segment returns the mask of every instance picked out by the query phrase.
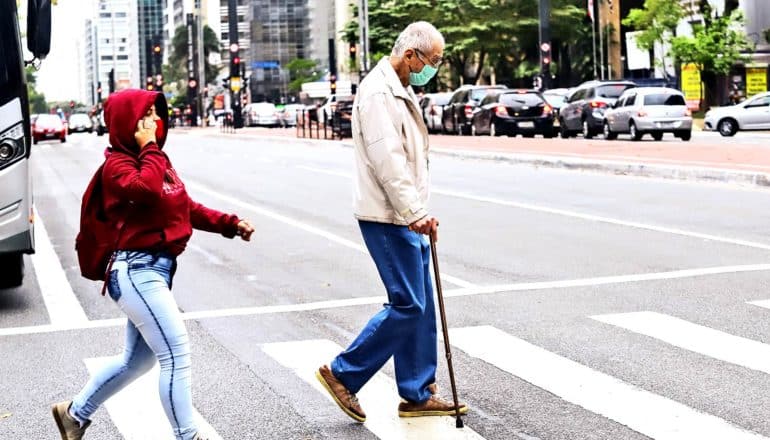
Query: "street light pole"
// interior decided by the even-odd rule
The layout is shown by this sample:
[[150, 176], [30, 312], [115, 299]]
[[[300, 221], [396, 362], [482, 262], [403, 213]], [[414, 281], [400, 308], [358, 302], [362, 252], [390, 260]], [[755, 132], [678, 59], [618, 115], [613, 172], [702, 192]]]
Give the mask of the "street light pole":
[[369, 64], [369, 31], [368, 8], [368, 0], [361, 0], [359, 10], [359, 27], [361, 54], [361, 70], [362, 76], [368, 73], [370, 67]]
[[200, 115], [202, 123], [201, 125], [205, 127], [205, 109], [203, 91], [207, 83], [205, 76], [205, 54], [203, 28], [203, 17], [201, 0], [195, 0], [195, 8], [197, 12], [197, 37], [198, 59], [197, 71], [198, 81], [198, 103], [198, 114]]
[[552, 59], [552, 50], [550, 36], [550, 0], [539, 0], [539, 31], [540, 53], [540, 61], [542, 84], [542, 89], [546, 89], [550, 88], [551, 78], [551, 74], [550, 70]]

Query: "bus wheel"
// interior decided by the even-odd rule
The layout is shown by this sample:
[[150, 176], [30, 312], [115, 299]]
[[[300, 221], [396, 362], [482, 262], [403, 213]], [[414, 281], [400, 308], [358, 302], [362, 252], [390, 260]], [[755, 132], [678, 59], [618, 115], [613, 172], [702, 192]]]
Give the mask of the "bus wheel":
[[0, 255], [0, 288], [11, 288], [20, 286], [22, 283], [24, 271], [24, 266], [23, 255], [19, 253], [20, 254], [6, 254]]

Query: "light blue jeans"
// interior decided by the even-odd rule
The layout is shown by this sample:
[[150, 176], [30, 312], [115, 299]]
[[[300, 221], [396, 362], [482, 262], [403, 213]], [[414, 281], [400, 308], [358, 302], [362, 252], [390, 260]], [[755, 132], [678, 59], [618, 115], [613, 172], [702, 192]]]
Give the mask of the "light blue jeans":
[[93, 376], [82, 390], [73, 400], [70, 413], [82, 422], [88, 421], [102, 403], [153, 367], [157, 358], [160, 365], [160, 379], [159, 384], [160, 398], [177, 440], [191, 440], [198, 431], [194, 425], [191, 392], [191, 359], [189, 338], [179, 310], [170, 290], [172, 280], [176, 267], [175, 259], [164, 255], [133, 251], [118, 251], [108, 279], [108, 293], [127, 316], [126, 341], [123, 353], [113, 358]]

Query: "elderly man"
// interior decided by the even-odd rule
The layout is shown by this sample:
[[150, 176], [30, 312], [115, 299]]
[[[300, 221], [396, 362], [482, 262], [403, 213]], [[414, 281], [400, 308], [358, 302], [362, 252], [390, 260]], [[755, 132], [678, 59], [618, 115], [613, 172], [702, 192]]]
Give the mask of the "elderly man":
[[[398, 407], [400, 417], [454, 415], [454, 404], [436, 396], [435, 376], [437, 365], [437, 335], [430, 269], [430, 247], [425, 235], [437, 233], [438, 221], [428, 213], [428, 135], [416, 97], [410, 85], [423, 86], [435, 75], [442, 61], [444, 39], [434, 26], [426, 22], [417, 22], [410, 25], [399, 35], [390, 57], [382, 59], [361, 84], [354, 108], [353, 119], [356, 177], [354, 208], [365, 243], [375, 263], [388, 295], [388, 303], [368, 323], [351, 345], [327, 366], [321, 366], [316, 375], [343, 411], [358, 422], [365, 422], [366, 416], [355, 395], [363, 386], [393, 356], [398, 392], [404, 401]], [[467, 406], [461, 405], [461, 413], [467, 413]]]

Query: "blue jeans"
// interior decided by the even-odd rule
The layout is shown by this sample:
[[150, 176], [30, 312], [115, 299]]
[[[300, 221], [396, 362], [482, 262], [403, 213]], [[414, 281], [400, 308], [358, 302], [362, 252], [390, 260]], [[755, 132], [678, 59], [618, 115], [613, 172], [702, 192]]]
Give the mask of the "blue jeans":
[[427, 387], [434, 382], [437, 365], [437, 341], [435, 311], [430, 270], [430, 248], [427, 239], [403, 226], [361, 221], [359, 225], [366, 245], [376, 265], [387, 292], [388, 300], [383, 309], [373, 316], [350, 346], [330, 363], [332, 372], [352, 393], [357, 393], [370, 378], [393, 356], [399, 395], [408, 401], [417, 402], [427, 401], [431, 395]]
[[159, 254], [131, 251], [118, 251], [108, 279], [108, 293], [127, 316], [126, 341], [123, 353], [113, 358], [98, 372], [93, 376], [79, 394], [74, 398], [70, 411], [78, 420], [87, 421], [103, 402], [152, 368], [157, 358], [160, 364], [160, 378], [159, 385], [161, 401], [177, 440], [190, 440], [198, 432], [194, 424], [191, 394], [191, 359], [189, 338], [182, 318], [170, 289], [176, 265], [175, 259]]

